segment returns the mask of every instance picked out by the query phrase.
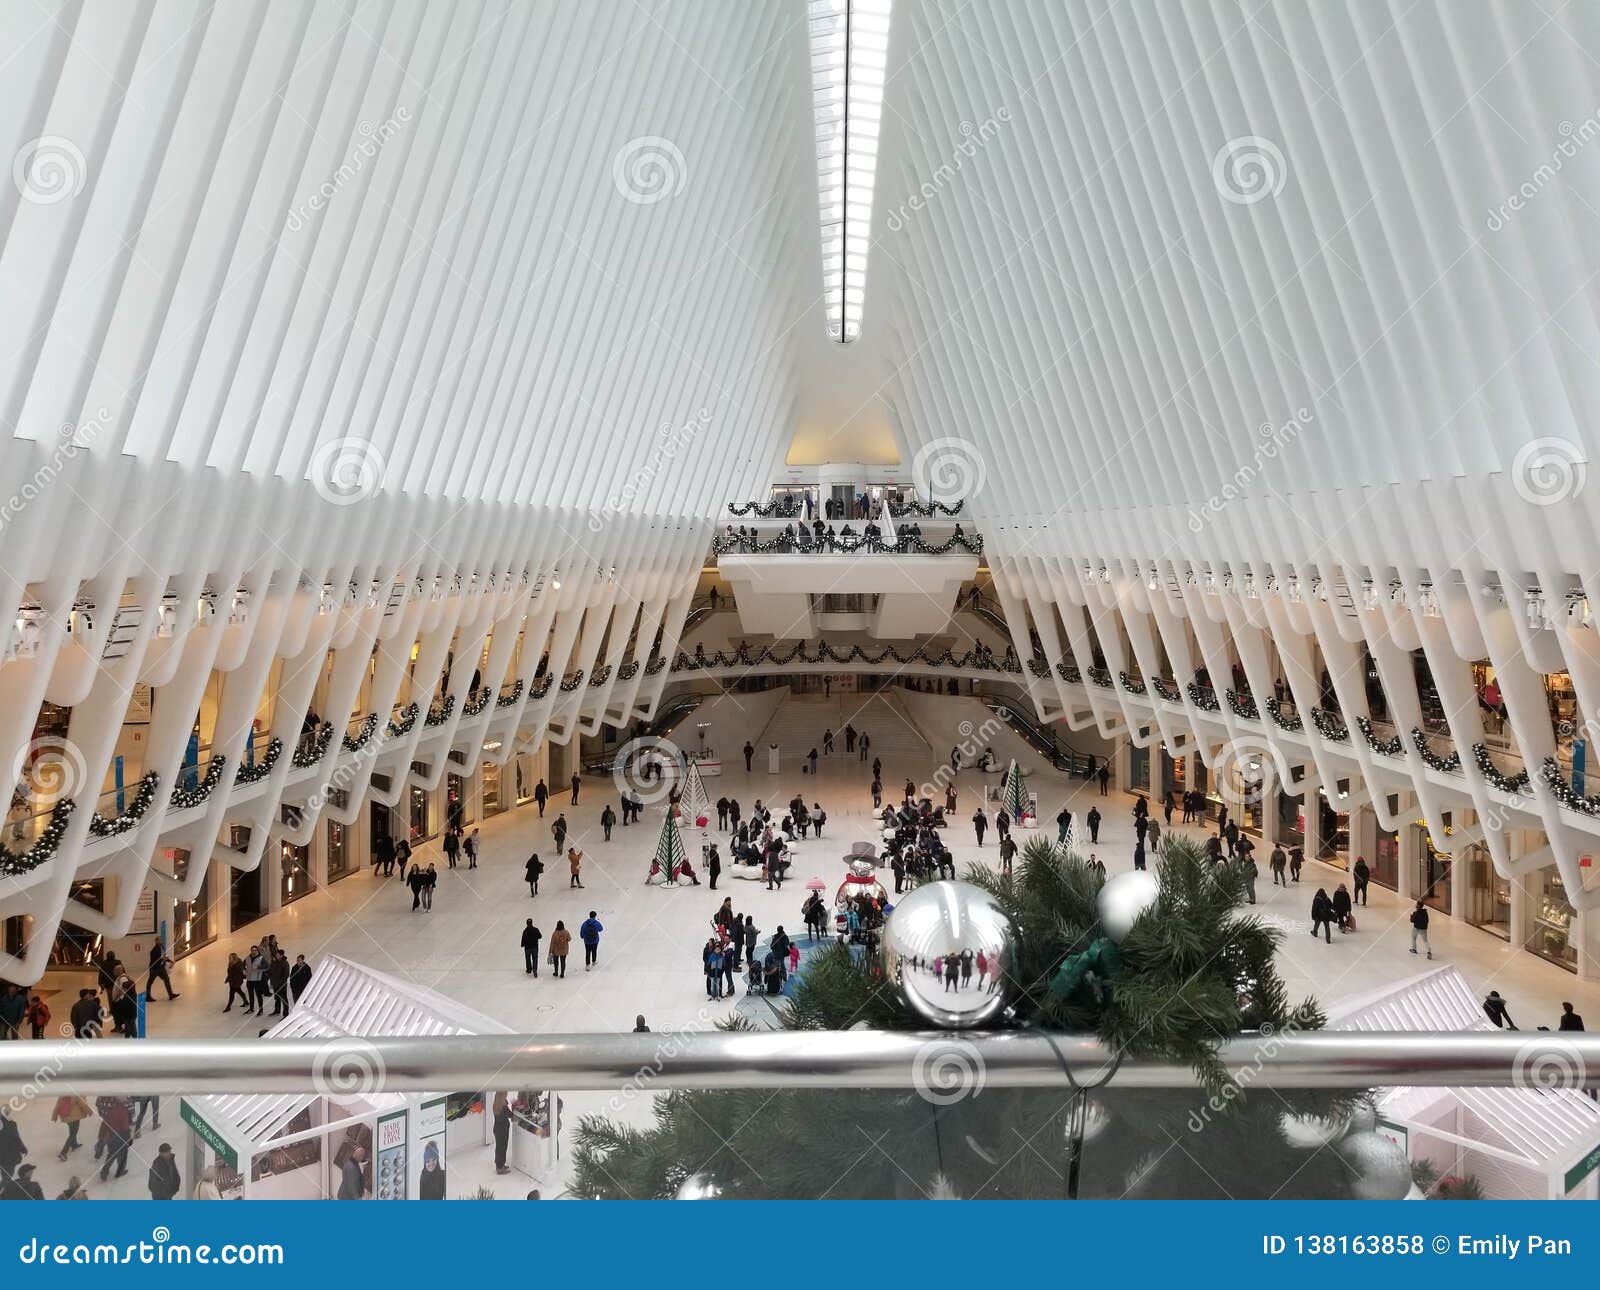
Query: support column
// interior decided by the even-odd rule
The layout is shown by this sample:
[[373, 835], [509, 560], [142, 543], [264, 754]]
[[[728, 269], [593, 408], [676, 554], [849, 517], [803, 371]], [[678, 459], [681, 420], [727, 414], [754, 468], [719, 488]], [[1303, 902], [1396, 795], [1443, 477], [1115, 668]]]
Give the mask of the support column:
[[1415, 798], [1413, 794], [1401, 794], [1402, 809], [1398, 833], [1398, 862], [1397, 889], [1400, 896], [1407, 900], [1415, 900], [1416, 880], [1419, 859], [1417, 831], [1414, 825]]
[[[1510, 879], [1509, 937], [1511, 945], [1520, 951], [1525, 945], [1527, 937], [1529, 901], [1528, 890], [1528, 874]], [[1508, 831], [1507, 841], [1509, 856], [1513, 863], [1521, 859], [1529, 849], [1527, 830], [1516, 829]]]

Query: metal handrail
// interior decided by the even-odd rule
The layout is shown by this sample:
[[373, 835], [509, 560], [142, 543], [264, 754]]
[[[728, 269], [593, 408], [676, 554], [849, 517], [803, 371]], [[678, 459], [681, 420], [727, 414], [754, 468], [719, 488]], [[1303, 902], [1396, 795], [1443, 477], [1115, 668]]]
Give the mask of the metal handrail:
[[[1132, 1088], [1193, 1088], [1198, 1081], [1191, 1066], [1129, 1058], [1119, 1063], [1094, 1036], [1033, 1031], [999, 1033], [814, 1031], [732, 1032], [394, 1037], [275, 1040], [146, 1040], [134, 1045], [85, 1041], [37, 1041], [0, 1045], [0, 1094], [39, 1091], [42, 1080], [84, 1094], [294, 1093], [324, 1087], [359, 1065], [365, 1091], [407, 1092], [518, 1086], [578, 1091], [647, 1086], [652, 1089], [913, 1088], [924, 1082], [931, 1053], [949, 1047], [980, 1068], [989, 1087], [1065, 1088], [1068, 1070], [1077, 1082]], [[1355, 1032], [1312, 1032], [1239, 1038], [1222, 1044], [1219, 1060], [1246, 1088], [1351, 1090], [1369, 1087], [1545, 1087], [1539, 1076], [1557, 1067], [1586, 1083], [1600, 1083], [1600, 1034]]]

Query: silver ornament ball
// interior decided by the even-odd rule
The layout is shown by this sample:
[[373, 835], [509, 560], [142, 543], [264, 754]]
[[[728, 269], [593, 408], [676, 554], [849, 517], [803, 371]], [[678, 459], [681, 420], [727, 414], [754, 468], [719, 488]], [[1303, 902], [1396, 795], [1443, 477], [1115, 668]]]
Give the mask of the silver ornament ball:
[[1159, 895], [1159, 883], [1154, 873], [1147, 870], [1136, 870], [1116, 875], [1106, 880], [1096, 898], [1097, 911], [1103, 932], [1114, 942], [1120, 944], [1125, 940], [1139, 916], [1155, 906]]
[[1394, 1142], [1374, 1132], [1356, 1132], [1345, 1136], [1334, 1148], [1355, 1174], [1349, 1184], [1352, 1198], [1366, 1200], [1404, 1200], [1410, 1193], [1413, 1181], [1411, 1167], [1406, 1151]]
[[679, 1186], [675, 1196], [676, 1200], [713, 1200], [722, 1198], [722, 1188], [713, 1175], [707, 1172], [696, 1172], [687, 1176]]
[[962, 881], [938, 881], [921, 885], [902, 896], [887, 919], [880, 948], [884, 971], [906, 1005], [921, 1018], [944, 1030], [979, 1027], [998, 1019], [1013, 997], [1019, 937], [1016, 927], [1000, 904], [984, 889]]

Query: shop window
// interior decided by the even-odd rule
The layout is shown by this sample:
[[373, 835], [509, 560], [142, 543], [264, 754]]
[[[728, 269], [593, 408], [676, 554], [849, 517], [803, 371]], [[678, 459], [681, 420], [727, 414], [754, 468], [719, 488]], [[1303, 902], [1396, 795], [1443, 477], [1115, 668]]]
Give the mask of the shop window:
[[1483, 845], [1475, 844], [1463, 849], [1460, 861], [1466, 865], [1468, 881], [1467, 908], [1463, 913], [1468, 922], [1506, 940], [1510, 940], [1510, 879], [1500, 875], [1495, 871], [1490, 854]]
[[1567, 898], [1564, 882], [1554, 869], [1545, 869], [1536, 877], [1532, 906], [1532, 927], [1525, 947], [1539, 956], [1575, 972], [1577, 967], [1576, 947], [1572, 939], [1573, 908]]

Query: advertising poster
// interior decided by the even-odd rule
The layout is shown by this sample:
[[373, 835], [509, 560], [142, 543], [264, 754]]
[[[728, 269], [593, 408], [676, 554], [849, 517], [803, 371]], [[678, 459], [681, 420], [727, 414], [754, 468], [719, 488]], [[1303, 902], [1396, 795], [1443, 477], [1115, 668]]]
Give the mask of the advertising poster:
[[446, 1148], [446, 1125], [447, 1097], [441, 1096], [422, 1103], [413, 1111], [412, 1141], [417, 1145], [413, 1154], [411, 1194], [421, 1199], [447, 1199]]
[[404, 1200], [407, 1193], [406, 1166], [407, 1150], [406, 1112], [403, 1110], [378, 1120], [376, 1139], [376, 1176], [374, 1186], [374, 1198], [382, 1200]]

